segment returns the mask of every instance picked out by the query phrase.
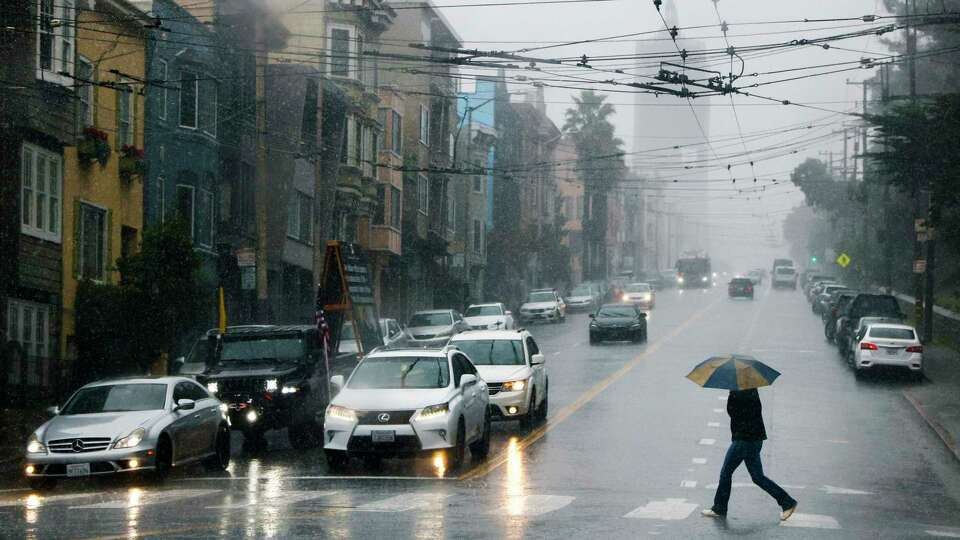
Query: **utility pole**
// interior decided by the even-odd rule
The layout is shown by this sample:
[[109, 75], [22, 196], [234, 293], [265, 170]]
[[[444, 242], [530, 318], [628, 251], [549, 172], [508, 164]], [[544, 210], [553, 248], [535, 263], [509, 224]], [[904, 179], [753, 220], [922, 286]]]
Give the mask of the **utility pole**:
[[[923, 220], [923, 212], [921, 204], [921, 179], [914, 168], [912, 176], [914, 207], [914, 236], [913, 259], [915, 265], [923, 256], [923, 247], [920, 235], [920, 231]], [[915, 103], [917, 95], [916, 80], [916, 27], [912, 22], [907, 28], [907, 42], [906, 42], [908, 61], [909, 91], [911, 102]], [[924, 324], [924, 306], [925, 302], [924, 293], [925, 283], [924, 276], [925, 272], [918, 272], [919, 268], [914, 268], [915, 322], [919, 328]], [[916, 0], [910, 0], [910, 4], [907, 4], [908, 16], [916, 13]]]
[[848, 174], [848, 129], [844, 127], [843, 132], [843, 143], [842, 178], [846, 181], [849, 179]]
[[265, 93], [266, 45], [262, 16], [257, 16], [254, 26], [254, 42], [256, 47], [255, 68], [255, 117], [256, 135], [255, 200], [257, 234], [256, 267], [257, 320], [262, 323], [270, 322], [268, 275], [268, 253], [267, 184], [267, 155], [266, 138], [267, 122]]

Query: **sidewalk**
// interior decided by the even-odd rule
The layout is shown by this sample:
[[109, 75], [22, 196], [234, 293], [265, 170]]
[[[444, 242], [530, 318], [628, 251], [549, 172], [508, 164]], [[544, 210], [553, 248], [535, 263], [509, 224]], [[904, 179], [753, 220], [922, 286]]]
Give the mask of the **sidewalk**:
[[954, 456], [960, 461], [960, 386], [960, 354], [953, 350], [945, 347], [925, 346], [924, 355], [924, 371], [928, 381], [903, 390], [904, 396], [937, 434]]

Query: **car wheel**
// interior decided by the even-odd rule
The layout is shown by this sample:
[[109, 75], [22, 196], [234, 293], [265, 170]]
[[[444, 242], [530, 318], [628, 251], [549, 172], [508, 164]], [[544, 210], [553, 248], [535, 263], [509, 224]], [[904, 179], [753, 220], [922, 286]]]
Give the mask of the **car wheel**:
[[292, 447], [298, 450], [302, 450], [316, 447], [319, 443], [317, 430], [313, 423], [309, 422], [288, 427], [288, 439]]
[[647, 330], [645, 327], [642, 333], [642, 342], [646, 343], [648, 341], [648, 337]]
[[206, 469], [212, 471], [222, 471], [227, 469], [230, 463], [231, 453], [231, 439], [229, 428], [225, 425], [221, 425], [218, 429], [215, 442], [214, 454], [207, 458], [204, 462]]
[[54, 478], [36, 477], [38, 478], [29, 478], [28, 483], [31, 490], [38, 491], [46, 491], [51, 489], [56, 486], [57, 480]]
[[598, 341], [596, 337], [592, 334], [590, 334], [589, 339], [589, 344], [591, 345], [595, 345]]
[[162, 436], [159, 441], [156, 450], [156, 454], [154, 462], [154, 471], [153, 475], [155, 480], [161, 483], [165, 481], [169, 474], [172, 467], [172, 460], [173, 450], [171, 440], [166, 436]]
[[545, 422], [547, 418], [548, 410], [549, 383], [548, 380], [545, 384], [544, 392], [544, 396], [541, 404], [538, 410], [538, 419], [541, 423]]
[[332, 472], [341, 472], [346, 468], [349, 458], [346, 452], [337, 450], [324, 450], [324, 454], [327, 464], [328, 470]]
[[536, 389], [534, 388], [531, 394], [530, 403], [526, 414], [520, 418], [520, 425], [522, 429], [530, 429], [535, 425], [537, 418], [536, 402], [537, 403]]
[[483, 433], [481, 438], [470, 445], [471, 457], [475, 460], [480, 460], [485, 458], [489, 454], [491, 438], [491, 420], [489, 410], [485, 413], [484, 422]]
[[454, 447], [448, 450], [448, 461], [450, 470], [455, 472], [460, 470], [464, 461], [466, 449], [465, 438], [465, 424], [462, 416], [458, 421], [456, 442]]

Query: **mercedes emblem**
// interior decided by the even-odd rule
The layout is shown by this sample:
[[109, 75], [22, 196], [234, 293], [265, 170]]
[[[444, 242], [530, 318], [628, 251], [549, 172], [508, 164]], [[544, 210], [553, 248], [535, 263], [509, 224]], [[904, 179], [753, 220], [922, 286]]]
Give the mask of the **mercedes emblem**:
[[80, 439], [75, 439], [72, 444], [72, 448], [74, 452], [82, 452], [84, 449], [84, 444], [82, 440]]

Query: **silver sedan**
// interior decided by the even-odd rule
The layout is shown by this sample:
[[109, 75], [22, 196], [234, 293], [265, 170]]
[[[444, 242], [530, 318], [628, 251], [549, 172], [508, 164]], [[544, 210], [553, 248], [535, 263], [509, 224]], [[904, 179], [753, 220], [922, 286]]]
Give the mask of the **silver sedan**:
[[191, 379], [180, 377], [159, 377], [155, 378], [129, 378], [105, 380], [89, 384], [79, 389], [67, 400], [62, 409], [52, 409], [54, 416], [35, 431], [27, 441], [24, 472], [33, 488], [51, 487], [58, 479], [124, 473], [147, 472], [162, 481], [173, 467], [201, 460], [210, 470], [224, 470], [230, 463], [230, 439], [229, 422], [220, 401], [210, 395], [207, 390]]

